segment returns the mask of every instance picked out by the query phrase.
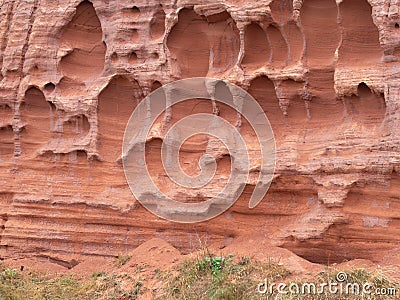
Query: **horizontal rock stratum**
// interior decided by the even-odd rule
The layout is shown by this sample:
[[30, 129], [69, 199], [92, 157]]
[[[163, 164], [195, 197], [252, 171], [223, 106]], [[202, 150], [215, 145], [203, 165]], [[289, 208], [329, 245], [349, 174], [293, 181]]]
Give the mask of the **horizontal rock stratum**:
[[[106, 0], [78, 1], [0, 0], [0, 257], [4, 259], [31, 256], [48, 257], [92, 255], [111, 256], [130, 251], [149, 239], [162, 238], [184, 253], [194, 250], [203, 239], [227, 246], [239, 237], [251, 234], [287, 249], [312, 262], [327, 263], [359, 258], [378, 262], [397, 255], [400, 239], [400, 15], [400, 2], [396, 0], [367, 0], [179, 1], [142, 1]], [[260, 205], [253, 209], [246, 207], [258, 173], [255, 167], [241, 197], [226, 213], [209, 221], [193, 225], [173, 223], [156, 217], [142, 207], [133, 197], [126, 182], [121, 162], [122, 139], [127, 121], [138, 103], [152, 91], [165, 84], [179, 79], [204, 76], [224, 79], [245, 89], [259, 102], [269, 119], [275, 134], [277, 153], [276, 173], [269, 192]], [[214, 107], [210, 101], [194, 99], [172, 107], [156, 124], [153, 136], [146, 144], [146, 155], [150, 172], [163, 191], [180, 201], [191, 202], [204, 201], [212, 196], [229, 174], [230, 159], [215, 141], [205, 136], [188, 140], [181, 152], [181, 165], [190, 174], [197, 173], [197, 159], [206, 151], [218, 154], [217, 185], [193, 192], [175, 187], [162, 170], [160, 155], [164, 129], [189, 113], [217, 113], [234, 124], [237, 120], [236, 113], [224, 106]], [[252, 134], [244, 120], [240, 128], [247, 142], [252, 145]]]

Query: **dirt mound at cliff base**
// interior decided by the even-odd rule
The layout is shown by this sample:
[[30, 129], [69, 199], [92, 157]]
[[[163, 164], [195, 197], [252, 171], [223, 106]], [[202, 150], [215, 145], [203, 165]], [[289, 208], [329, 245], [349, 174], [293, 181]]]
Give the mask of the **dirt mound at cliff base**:
[[[267, 239], [254, 236], [236, 240], [222, 249], [205, 248], [188, 255], [181, 255], [179, 251], [162, 239], [151, 239], [127, 254], [122, 258], [81, 257], [79, 264], [70, 269], [64, 267], [56, 263], [46, 262], [39, 258], [3, 261], [3, 265], [0, 269], [0, 296], [21, 295], [35, 298], [44, 293], [53, 297], [88, 299], [105, 299], [113, 295], [119, 299], [191, 299], [190, 295], [196, 295], [200, 299], [208, 299], [212, 293], [250, 298], [258, 295], [257, 286], [266, 278], [275, 283], [320, 283], [324, 280], [335, 280], [338, 272], [344, 270], [351, 280], [380, 280], [380, 287], [398, 287], [399, 278], [390, 280], [390, 272], [368, 260], [356, 260], [329, 267], [310, 263], [287, 250], [271, 245]], [[336, 299], [331, 295], [327, 294], [325, 299]]]

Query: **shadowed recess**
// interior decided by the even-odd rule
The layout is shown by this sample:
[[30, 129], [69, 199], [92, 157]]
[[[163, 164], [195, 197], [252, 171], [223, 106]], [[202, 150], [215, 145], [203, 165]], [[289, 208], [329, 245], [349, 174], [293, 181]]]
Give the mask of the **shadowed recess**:
[[342, 44], [339, 50], [339, 64], [363, 66], [366, 64], [375, 64], [379, 62], [383, 56], [383, 51], [379, 42], [379, 33], [377, 28], [373, 22], [372, 15], [372, 9], [369, 3], [365, 0], [344, 0], [339, 6], [340, 13], [342, 20], [343, 33], [342, 36]]
[[[385, 253], [393, 248], [394, 242], [397, 246], [400, 241], [398, 216], [400, 211], [400, 200], [398, 191], [400, 187], [400, 178], [398, 174], [393, 172], [387, 180], [384, 185], [374, 183], [360, 184], [355, 184], [349, 191], [343, 207], [343, 211], [348, 217], [346, 224], [333, 224], [326, 229], [320, 237], [301, 241], [296, 239], [288, 240], [284, 243], [283, 247], [312, 262], [325, 264], [338, 263], [355, 259], [365, 259], [370, 260], [376, 258], [376, 252]], [[366, 240], [368, 244], [373, 241], [374, 247], [365, 246]], [[393, 250], [397, 252], [396, 246]]]
[[81, 114], [70, 117], [63, 125], [63, 138], [70, 138], [79, 139], [83, 138], [88, 134], [90, 127], [90, 125], [88, 119], [85, 115]]
[[273, 67], [282, 67], [287, 65], [288, 63], [288, 47], [286, 42], [281, 32], [278, 28], [273, 25], [272, 25], [267, 28], [267, 34], [271, 45], [272, 53], [272, 58], [271, 62]]
[[172, 55], [172, 65], [175, 73], [179, 74], [181, 78], [201, 76], [206, 76], [209, 71], [212, 73], [220, 73], [225, 71], [232, 67], [236, 62], [238, 56], [240, 44], [239, 33], [235, 23], [228, 13], [224, 14], [219, 14], [217, 19], [203, 17], [195, 13], [192, 9], [184, 8], [179, 12], [178, 19], [178, 23], [174, 25], [167, 39], [167, 45]]
[[[333, 62], [335, 52], [339, 44], [340, 38], [340, 34], [338, 24], [338, 8], [335, 0], [326, 0], [322, 1], [318, 0], [305, 0], [301, 9], [301, 21], [305, 35], [306, 41], [306, 56], [308, 65], [312, 66], [331, 65]], [[356, 10], [351, 13], [357, 15], [359, 11]]]
[[137, 63], [138, 59], [136, 52], [132, 51], [128, 56], [128, 61], [130, 64], [134, 64]]
[[383, 95], [373, 93], [367, 85], [363, 82], [358, 85], [357, 94], [350, 97], [346, 97], [345, 101], [347, 112], [352, 119], [353, 120], [365, 125], [369, 127], [372, 126], [380, 125], [385, 117], [386, 111], [386, 107], [385, 100]]
[[242, 62], [242, 66], [247, 69], [253, 70], [268, 65], [270, 60], [271, 52], [270, 46], [265, 32], [257, 23], [250, 23], [245, 29], [244, 39], [245, 47], [244, 56]]
[[44, 87], [44, 90], [49, 93], [53, 92], [55, 89], [55, 84], [51, 82], [47, 83], [46, 83]]
[[158, 81], [154, 81], [151, 86], [151, 92], [155, 91], [156, 90], [162, 86], [162, 84]]
[[252, 80], [249, 87], [248, 92], [255, 98], [262, 108], [266, 114], [273, 128], [275, 134], [279, 134], [280, 130], [277, 128], [284, 123], [284, 116], [279, 106], [279, 102], [276, 94], [274, 85], [272, 81], [266, 76], [261, 76]]
[[62, 58], [60, 64], [61, 70], [63, 74], [69, 77], [84, 81], [90, 79], [95, 78], [103, 72], [106, 49], [106, 45], [102, 42], [102, 30], [100, 21], [96, 14], [94, 7], [89, 1], [83, 1], [77, 8], [74, 16], [70, 23], [65, 27], [60, 41], [61, 47], [72, 49], [71, 52]]
[[140, 9], [136, 6], [132, 6], [134, 7], [127, 7], [122, 10], [123, 16], [125, 17], [132, 18], [134, 19], [139, 17], [140, 15]]
[[162, 7], [162, 5], [159, 5], [150, 23], [150, 31], [151, 37], [152, 39], [156, 39], [160, 38], [164, 35], [165, 29], [165, 13]]
[[120, 156], [122, 152], [122, 143], [125, 127], [137, 103], [136, 102], [135, 94], [140, 88], [137, 82], [132, 82], [125, 77], [117, 76], [112, 79], [104, 90], [100, 93], [98, 101], [98, 124], [99, 128], [98, 147], [101, 158], [109, 162], [115, 162]]
[[31, 87], [26, 91], [24, 99], [20, 107], [21, 117], [22, 121], [25, 125], [21, 133], [21, 140], [22, 156], [35, 156], [37, 151], [44, 145], [48, 144], [51, 134], [53, 123], [56, 117], [56, 110], [55, 106], [46, 100], [42, 92], [37, 87]]
[[293, 64], [298, 62], [301, 60], [303, 53], [304, 47], [304, 43], [303, 34], [300, 29], [295, 22], [290, 22], [283, 26], [283, 30], [289, 44], [289, 64]]
[[1, 139], [0, 146], [0, 162], [9, 160], [13, 157], [14, 151], [14, 137], [12, 125], [13, 113], [12, 109], [7, 105], [0, 105], [0, 141]]
[[291, 19], [293, 11], [293, 1], [289, 0], [274, 0], [270, 5], [271, 13], [273, 20], [277, 23], [281, 25], [288, 22]]

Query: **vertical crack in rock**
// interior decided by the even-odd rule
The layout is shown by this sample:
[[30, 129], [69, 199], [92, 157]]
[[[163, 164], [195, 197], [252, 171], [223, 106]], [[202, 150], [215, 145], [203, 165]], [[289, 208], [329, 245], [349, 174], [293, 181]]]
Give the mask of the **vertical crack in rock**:
[[342, 36], [342, 42], [339, 51], [339, 64], [346, 66], [355, 66], [362, 67], [369, 64], [376, 64], [380, 62], [383, 56], [383, 50], [380, 45], [379, 38], [379, 33], [377, 28], [373, 22], [372, 15], [372, 9], [367, 0], [344, 0], [339, 6], [339, 10], [341, 18]]
[[19, 70], [23, 70], [25, 62], [26, 56], [30, 43], [31, 33], [32, 35], [33, 24], [35, 20], [36, 12], [38, 8], [38, 0], [31, 0], [30, 5], [31, 3], [31, 6], [29, 18], [27, 28], [26, 38], [26, 42], [23, 47], [21, 57], [20, 65]]
[[56, 113], [56, 109], [54, 105], [48, 102], [42, 92], [37, 87], [31, 87], [26, 92], [23, 101], [20, 106], [20, 110], [21, 120], [24, 126], [21, 132], [21, 138], [20, 136], [21, 144], [22, 156], [36, 156], [38, 150], [43, 146], [48, 144], [50, 139], [52, 130], [51, 125], [53, 122], [53, 118]]
[[289, 22], [283, 26], [284, 34], [289, 45], [289, 64], [294, 64], [300, 62], [303, 57], [304, 49], [304, 41], [303, 34], [299, 27], [298, 26], [294, 21]]
[[62, 57], [60, 64], [62, 73], [66, 76], [77, 80], [84, 81], [96, 78], [102, 73], [104, 66], [106, 47], [102, 40], [102, 30], [100, 21], [92, 4], [88, 1], [83, 1], [77, 8], [74, 17], [64, 30], [60, 42], [60, 47], [68, 53]]
[[[305, 0], [301, 9], [301, 24], [302, 24], [306, 39], [306, 52], [307, 64], [311, 67], [319, 67], [333, 64], [336, 50], [339, 45], [340, 39], [340, 35], [338, 23], [338, 8], [335, 0], [327, 0], [323, 1], [315, 0]], [[358, 11], [356, 10], [352, 12], [352, 16], [357, 15]]]
[[205, 17], [198, 15], [193, 9], [184, 8], [179, 12], [178, 19], [178, 23], [174, 25], [167, 39], [167, 46], [171, 53], [173, 69], [175, 69], [178, 77], [182, 78], [193, 77], [222, 73], [234, 66], [237, 60], [239, 52], [240, 44], [239, 32], [234, 21], [226, 11], [222, 13]]
[[289, 0], [275, 0], [271, 2], [270, 7], [271, 11], [271, 15], [274, 21], [278, 24], [282, 25], [290, 21], [292, 17], [293, 11], [293, 1]]
[[271, 65], [274, 67], [283, 67], [287, 65], [289, 60], [288, 54], [288, 46], [286, 41], [282, 35], [281, 31], [276, 26], [272, 25], [270, 25], [267, 29], [267, 33], [269, 41], [271, 46], [272, 52]]
[[100, 93], [98, 101], [98, 128], [99, 132], [98, 141], [98, 148], [100, 156], [105, 161], [114, 163], [121, 155], [122, 151], [122, 143], [125, 127], [137, 103], [137, 93], [143, 94], [142, 93], [137, 82], [132, 82], [124, 76], [115, 76], [109, 83], [105, 89]]

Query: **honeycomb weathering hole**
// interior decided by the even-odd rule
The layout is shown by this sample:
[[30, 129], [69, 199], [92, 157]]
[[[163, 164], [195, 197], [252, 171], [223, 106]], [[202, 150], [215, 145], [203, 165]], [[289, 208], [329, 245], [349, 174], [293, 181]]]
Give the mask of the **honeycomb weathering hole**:
[[271, 62], [272, 66], [277, 67], [282, 67], [287, 65], [289, 59], [288, 54], [288, 46], [285, 39], [284, 38], [280, 29], [273, 25], [270, 25], [267, 29], [267, 33], [270, 43], [272, 51], [272, 57]]
[[155, 91], [156, 90], [161, 87], [162, 87], [162, 84], [158, 81], [154, 81], [152, 84], [151, 88], [151, 92]]
[[128, 62], [131, 64], [133, 64], [137, 62], [138, 58], [136, 52], [135, 53], [134, 51], [130, 53], [128, 57]]
[[366, 64], [375, 64], [380, 62], [383, 55], [383, 50], [380, 45], [378, 28], [375, 25], [372, 18], [372, 8], [366, 0], [344, 0], [339, 6], [339, 11], [341, 16], [343, 32], [342, 37], [342, 43], [339, 49], [339, 64], [363, 66]]
[[140, 10], [137, 6], [133, 6], [133, 7], [124, 8], [123, 11], [123, 15], [127, 17], [136, 18], [138, 18], [140, 15]]
[[116, 62], [118, 61], [118, 56], [116, 52], [113, 52], [110, 57], [111, 61], [115, 63]]
[[136, 91], [141, 90], [137, 82], [131, 82], [128, 78], [121, 76], [117, 76], [112, 79], [104, 90], [100, 93], [98, 101], [98, 125], [99, 129], [98, 146], [100, 155], [105, 161], [114, 162], [120, 157], [122, 150], [122, 143], [125, 127], [136, 105], [136, 100], [134, 96]]
[[44, 90], [47, 92], [53, 92], [55, 89], [55, 84], [51, 82], [46, 84], [45, 83]]
[[14, 154], [14, 135], [12, 126], [13, 112], [11, 108], [7, 105], [0, 105], [0, 137], [1, 141], [0, 146], [0, 161], [7, 161], [11, 160]]
[[289, 45], [289, 53], [290, 51], [289, 63], [292, 64], [297, 62], [301, 60], [303, 53], [304, 47], [304, 43], [303, 34], [302, 32], [295, 22], [288, 22], [288, 23], [284, 25], [283, 30]]
[[386, 107], [385, 100], [383, 95], [373, 93], [369, 87], [362, 81], [358, 86], [357, 90], [357, 94], [346, 98], [345, 100], [347, 111], [351, 118], [358, 123], [369, 128], [380, 125], [383, 121], [385, 117], [386, 111]]
[[338, 23], [338, 8], [335, 0], [326, 0], [322, 1], [316, 0], [305, 0], [301, 9], [301, 21], [305, 35], [306, 41], [306, 54], [308, 65], [313, 66], [329, 65], [333, 63], [335, 52], [339, 44], [340, 39], [340, 35]]
[[31, 87], [26, 91], [23, 103], [22, 102], [20, 108], [22, 121], [25, 125], [25, 126], [21, 133], [21, 140], [22, 156], [28, 156], [35, 155], [37, 150], [38, 150], [44, 145], [48, 144], [51, 134], [51, 124], [55, 115], [55, 107], [45, 99], [44, 93], [35, 87]]
[[156, 39], [160, 38], [164, 36], [165, 28], [165, 18], [166, 16], [161, 4], [159, 6], [151, 21], [150, 26], [150, 30], [151, 38]]
[[71, 138], [76, 139], [80, 139], [86, 136], [88, 133], [90, 129], [90, 124], [87, 117], [83, 114], [79, 114], [71, 117], [63, 124], [63, 138], [66, 139]]
[[223, 72], [234, 66], [238, 58], [240, 43], [239, 32], [233, 19], [229, 16], [228, 19], [219, 19], [215, 22], [209, 22], [205, 17], [198, 15], [193, 9], [185, 8], [179, 12], [177, 24], [174, 25], [167, 39], [167, 45], [172, 55], [175, 72], [179, 73], [181, 78], [198, 77], [203, 77], [207, 75], [209, 71], [217, 73]]
[[[231, 157], [228, 155], [223, 155], [217, 159], [217, 167], [215, 175], [211, 181], [203, 188], [188, 189], [177, 184], [169, 177], [165, 170], [162, 158], [161, 151], [163, 140], [159, 138], [154, 138], [146, 142], [145, 152], [147, 168], [152, 179], [161, 192], [179, 202], [186, 203], [199, 203], [210, 199], [218, 194], [219, 189], [224, 187], [227, 182], [227, 177], [223, 174], [229, 174], [231, 171]], [[179, 150], [179, 164], [183, 172], [191, 176], [195, 176], [199, 174], [200, 170], [198, 164], [199, 160], [206, 152], [212, 137], [206, 134], [197, 134], [190, 137], [183, 142]], [[190, 99], [172, 106], [174, 113], [170, 122], [171, 126], [188, 115], [188, 112], [195, 114], [205, 112], [212, 113], [212, 107], [209, 100], [201, 99]], [[163, 120], [162, 114], [157, 120], [156, 124]]]
[[68, 77], [83, 81], [99, 76], [103, 72], [106, 50], [106, 46], [102, 39], [102, 30], [100, 21], [92, 4], [88, 1], [84, 1], [76, 8], [76, 12], [73, 18], [64, 29], [60, 42], [62, 45], [71, 49], [69, 53], [61, 59], [60, 65], [62, 73]]
[[139, 33], [137, 29], [132, 29], [131, 34], [131, 39], [130, 37], [131, 42], [135, 42], [137, 41], [139, 37]]
[[265, 31], [256, 23], [250, 23], [245, 29], [245, 41], [244, 39], [245, 47], [244, 56], [242, 61], [242, 65], [246, 68], [251, 69], [256, 69], [269, 64], [271, 52], [270, 46]]
[[293, 1], [289, 0], [275, 0], [271, 2], [270, 7], [273, 20], [279, 24], [283, 24], [287, 22], [291, 19], [293, 10]]
[[241, 64], [245, 69], [252, 70], [267, 66], [278, 67], [283, 67], [290, 63], [295, 63], [301, 60], [303, 49], [303, 45], [304, 43], [302, 33], [295, 22], [290, 21], [279, 27], [270, 24], [265, 30], [260, 24], [253, 22], [246, 26], [244, 36], [244, 56]]
[[[262, 108], [266, 114], [273, 128], [274, 129], [283, 124], [285, 119], [282, 111], [279, 106], [279, 101], [276, 95], [274, 83], [266, 76], [259, 76], [252, 80], [249, 87], [248, 92], [255, 98]], [[277, 135], [281, 131], [274, 130]]]

